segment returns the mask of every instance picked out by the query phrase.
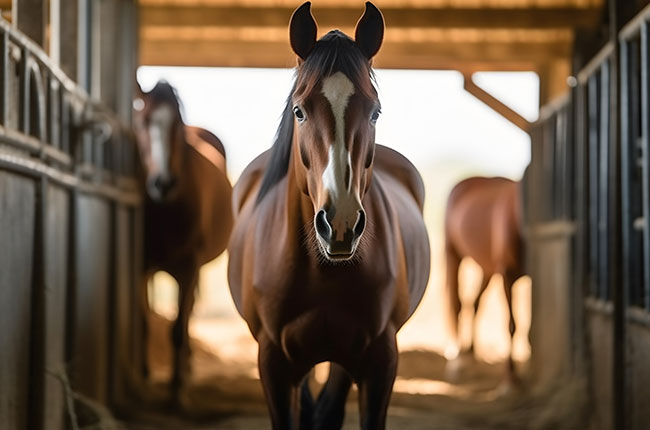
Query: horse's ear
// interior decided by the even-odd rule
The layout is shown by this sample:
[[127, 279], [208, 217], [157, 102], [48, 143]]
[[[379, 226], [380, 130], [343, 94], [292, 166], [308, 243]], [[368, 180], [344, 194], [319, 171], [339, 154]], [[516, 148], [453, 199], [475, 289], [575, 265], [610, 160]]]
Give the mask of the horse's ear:
[[317, 30], [317, 25], [311, 13], [311, 2], [307, 1], [295, 10], [290, 21], [290, 41], [293, 51], [304, 61], [313, 48], [316, 42]]
[[369, 61], [376, 55], [380, 48], [382, 43], [384, 32], [384, 21], [382, 13], [375, 5], [368, 1], [363, 15], [359, 20], [356, 26], [355, 35], [355, 39], [356, 43]]

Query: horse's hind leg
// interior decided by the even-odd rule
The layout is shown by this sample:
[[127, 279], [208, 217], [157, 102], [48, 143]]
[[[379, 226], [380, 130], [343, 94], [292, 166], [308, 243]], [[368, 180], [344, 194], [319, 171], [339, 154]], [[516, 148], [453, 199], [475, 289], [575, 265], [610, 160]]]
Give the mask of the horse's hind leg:
[[451, 243], [447, 242], [446, 247], [446, 279], [447, 295], [450, 312], [450, 325], [451, 335], [455, 344], [449, 347], [445, 354], [447, 359], [452, 359], [456, 357], [460, 349], [460, 343], [458, 329], [461, 304], [459, 296], [458, 273], [461, 259]]
[[506, 375], [508, 383], [517, 383], [518, 379], [515, 370], [513, 358], [513, 353], [514, 335], [516, 330], [516, 326], [513, 312], [512, 301], [512, 289], [517, 276], [507, 271], [504, 275], [504, 290], [507, 302], [509, 313], [509, 321], [510, 347], [507, 362]]
[[177, 275], [178, 287], [178, 311], [177, 318], [172, 328], [172, 341], [174, 348], [174, 354], [173, 371], [171, 384], [172, 394], [175, 401], [179, 403], [181, 391], [189, 375], [190, 367], [190, 350], [189, 327], [189, 320], [195, 300], [195, 292], [198, 280], [198, 269], [194, 267]]
[[488, 286], [492, 275], [484, 272], [480, 287], [480, 288], [474, 302], [474, 313], [472, 323], [472, 335], [469, 348], [469, 352], [473, 354], [474, 353], [474, 349], [477, 330], [477, 313], [483, 293], [484, 293]]
[[352, 378], [343, 367], [335, 363], [331, 363], [328, 379], [317, 399], [314, 416], [314, 422], [315, 430], [341, 429], [345, 415], [345, 407], [348, 394], [352, 384]]
[[315, 407], [314, 400], [310, 391], [309, 382], [313, 368], [303, 379], [300, 385], [300, 430], [312, 430], [314, 425], [314, 409]]

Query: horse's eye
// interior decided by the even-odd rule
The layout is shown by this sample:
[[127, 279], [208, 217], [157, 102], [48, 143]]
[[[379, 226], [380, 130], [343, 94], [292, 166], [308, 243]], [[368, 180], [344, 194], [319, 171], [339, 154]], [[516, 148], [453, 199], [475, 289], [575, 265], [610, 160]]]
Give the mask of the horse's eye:
[[297, 106], [296, 105], [293, 109], [293, 112], [295, 116], [299, 123], [300, 123], [304, 122], [306, 118], [302, 110]]
[[375, 125], [379, 117], [380, 113], [381, 113], [379, 109], [375, 109], [377, 110], [373, 111], [372, 115], [370, 119], [371, 124]]

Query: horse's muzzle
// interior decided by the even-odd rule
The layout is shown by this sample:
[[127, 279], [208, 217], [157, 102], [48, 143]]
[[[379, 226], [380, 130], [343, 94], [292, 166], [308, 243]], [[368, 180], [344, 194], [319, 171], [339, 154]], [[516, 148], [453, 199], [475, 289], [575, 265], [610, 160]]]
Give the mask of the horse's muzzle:
[[171, 177], [165, 177], [162, 175], [157, 175], [152, 177], [147, 180], [147, 193], [152, 200], [156, 201], [160, 201], [165, 199], [168, 194], [172, 191], [176, 184], [176, 181]]
[[358, 246], [359, 241], [364, 231], [366, 223], [365, 211], [362, 209], [357, 212], [357, 217], [355, 222], [353, 228], [346, 228], [341, 233], [332, 222], [326, 211], [321, 209], [315, 216], [314, 224], [317, 235], [318, 241], [325, 256], [328, 260], [335, 261], [344, 261], [352, 258]]

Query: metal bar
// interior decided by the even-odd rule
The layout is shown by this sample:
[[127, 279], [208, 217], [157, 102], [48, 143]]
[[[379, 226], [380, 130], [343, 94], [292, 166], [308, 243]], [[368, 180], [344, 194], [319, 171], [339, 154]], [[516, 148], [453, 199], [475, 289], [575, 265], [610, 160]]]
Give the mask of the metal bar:
[[[621, 112], [621, 130], [623, 134], [621, 138], [626, 135], [629, 139], [627, 147], [621, 142], [622, 157], [627, 153], [629, 160], [628, 170], [625, 170], [621, 163], [621, 179], [629, 178], [629, 224], [630, 242], [629, 259], [631, 267], [629, 273], [630, 278], [629, 289], [623, 291], [624, 295], [624, 302], [628, 305], [643, 306], [643, 279], [644, 275], [643, 264], [643, 227], [639, 225], [639, 220], [643, 221], [642, 198], [642, 160], [640, 148], [642, 131], [641, 127], [640, 106], [641, 108], [640, 34], [638, 38], [632, 39], [627, 42], [629, 49], [629, 74], [622, 75], [621, 88], [621, 97], [627, 97], [629, 107], [627, 115]], [[629, 89], [627, 93], [623, 91], [624, 85]], [[623, 255], [621, 264], [625, 264], [625, 256]], [[627, 121], [627, 126], [622, 124]]]
[[599, 248], [598, 266], [600, 271], [599, 280], [599, 298], [606, 300], [611, 300], [609, 284], [610, 278], [610, 261], [609, 257], [610, 241], [609, 233], [610, 227], [610, 192], [609, 188], [611, 175], [610, 162], [610, 107], [612, 102], [611, 91], [611, 63], [607, 60], [601, 67], [601, 90], [598, 105], [600, 112], [599, 166], [599, 195], [600, 195], [598, 212]]
[[85, 91], [89, 93], [91, 88], [91, 34], [92, 4], [91, 0], [79, 0], [78, 5], [78, 12], [77, 47], [77, 79], [79, 84]]
[[10, 65], [9, 58], [9, 37], [7, 32], [0, 28], [0, 124], [7, 125], [9, 116], [9, 69]]
[[554, 200], [554, 219], [560, 219], [564, 218], [565, 212], [564, 199], [566, 187], [566, 176], [565, 172], [566, 156], [566, 114], [564, 109], [560, 109], [557, 114], [555, 121], [556, 125], [555, 130], [555, 175], [553, 192]]
[[543, 143], [544, 177], [546, 179], [544, 182], [544, 207], [543, 212], [544, 216], [544, 220], [548, 221], [554, 219], [554, 190], [556, 178], [555, 151], [556, 124], [557, 112], [552, 118], [543, 125], [544, 133]]
[[645, 7], [633, 18], [624, 26], [621, 29], [619, 33], [619, 39], [630, 39], [636, 36], [640, 32], [642, 27], [646, 25], [646, 21], [650, 20], [650, 4]]
[[650, 73], [650, 55], [648, 39], [648, 23], [644, 23], [641, 29], [641, 44], [640, 51], [641, 75], [640, 79], [641, 83], [641, 130], [642, 178], [642, 213], [645, 220], [643, 234], [643, 252], [644, 259], [643, 263], [644, 273], [643, 285], [644, 293], [644, 301], [645, 309], [650, 311], [650, 171]]
[[606, 253], [608, 264], [607, 270], [609, 275], [606, 281], [614, 307], [613, 330], [614, 347], [612, 377], [612, 396], [613, 418], [612, 427], [617, 429], [630, 428], [626, 411], [629, 384], [627, 380], [629, 375], [626, 371], [626, 336], [625, 319], [626, 309], [621, 282], [621, 214], [620, 189], [621, 175], [620, 166], [621, 144], [620, 114], [621, 98], [621, 79], [619, 58], [620, 52], [620, 46], [618, 42], [619, 32], [623, 26], [626, 9], [630, 7], [630, 3], [617, 0], [610, 0], [606, 3], [608, 7], [609, 39], [614, 46], [610, 65], [609, 78], [609, 96], [607, 113], [609, 121], [608, 128], [607, 180], [605, 184], [608, 193], [607, 204], [607, 232], [608, 244]]
[[587, 82], [591, 76], [599, 72], [600, 68], [604, 61], [611, 56], [614, 50], [615, 43], [609, 41], [579, 72], [577, 76], [578, 82], [581, 84], [587, 84]]
[[32, 297], [32, 320], [30, 352], [30, 366], [29, 415], [28, 428], [36, 430], [43, 429], [45, 398], [44, 390], [46, 373], [45, 362], [45, 300], [47, 284], [46, 280], [47, 228], [47, 178], [41, 174], [37, 184], [36, 207], [35, 213], [36, 219], [34, 237], [34, 260], [31, 265], [33, 274]]
[[48, 111], [48, 129], [49, 131], [47, 140], [54, 148], [61, 148], [61, 127], [62, 123], [61, 118], [61, 97], [60, 84], [53, 78], [51, 78], [48, 87], [49, 100]]
[[588, 85], [588, 95], [587, 99], [588, 113], [588, 119], [587, 123], [588, 131], [588, 150], [589, 158], [588, 162], [589, 192], [589, 207], [587, 211], [589, 216], [589, 246], [590, 258], [589, 263], [590, 285], [591, 295], [598, 297], [599, 274], [598, 270], [599, 254], [598, 214], [599, 202], [599, 190], [598, 183], [599, 172], [598, 168], [599, 138], [598, 128], [599, 120], [598, 98], [600, 89], [598, 75], [592, 75], [589, 80]]
[[630, 93], [630, 82], [633, 76], [631, 72], [634, 52], [630, 53], [630, 41], [622, 41], [620, 49], [621, 77], [621, 163], [621, 190], [622, 252], [622, 285], [624, 292], [627, 296], [625, 302], [629, 303], [631, 295], [629, 293], [632, 288], [633, 278], [632, 272], [633, 266], [631, 253], [632, 249], [633, 221], [634, 217], [631, 206], [631, 191], [633, 156], [632, 151], [636, 136], [632, 136], [632, 130], [630, 119], [633, 98]]

